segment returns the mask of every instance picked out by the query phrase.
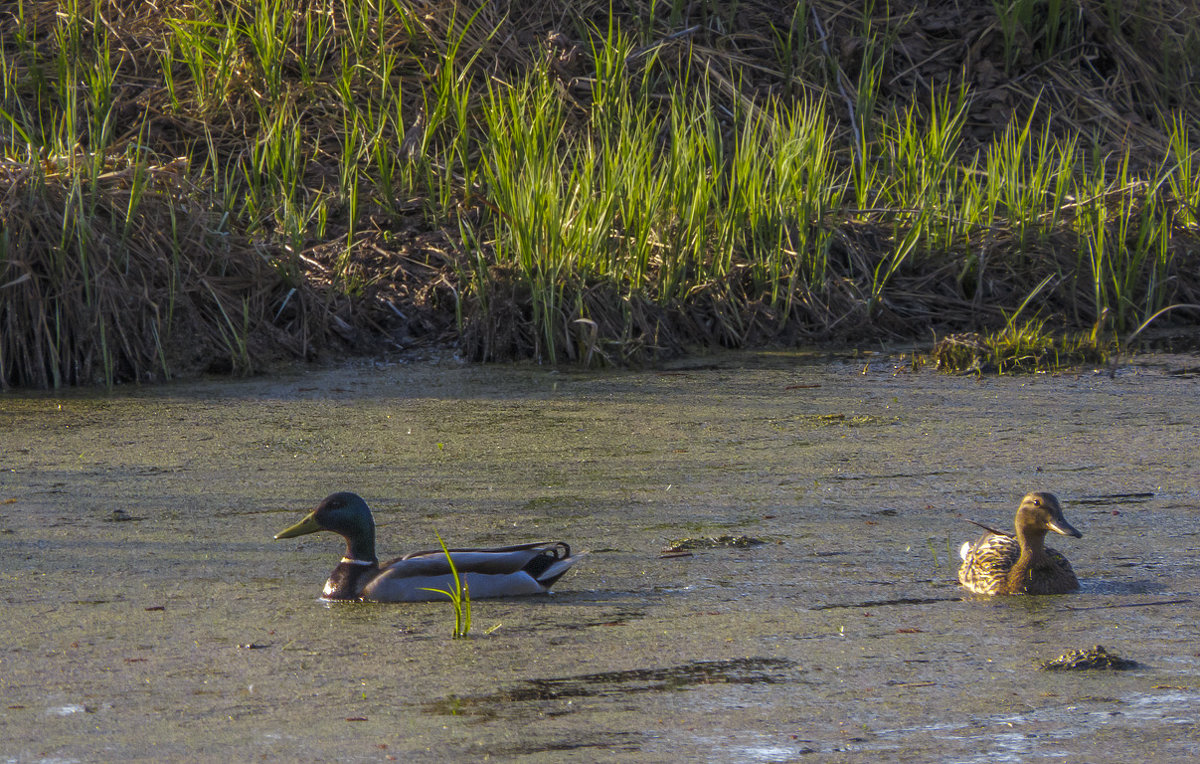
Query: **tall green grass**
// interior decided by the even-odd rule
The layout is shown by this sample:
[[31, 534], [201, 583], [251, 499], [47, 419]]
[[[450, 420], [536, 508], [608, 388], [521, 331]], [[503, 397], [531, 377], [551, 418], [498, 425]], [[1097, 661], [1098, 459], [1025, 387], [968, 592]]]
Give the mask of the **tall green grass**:
[[[1193, 225], [1195, 183], [1185, 129], [1175, 121], [1167, 125], [1178, 158], [1142, 181], [1131, 177], [1127, 158], [1087, 158], [1075, 136], [1054, 140], [1045, 129], [1036, 132], [1030, 117], [1014, 122], [972, 162], [964, 162], [958, 149], [967, 94], [942, 92], [920, 113], [914, 108], [878, 124], [881, 149], [863, 156], [863, 171], [838, 163], [824, 101], [775, 104], [738, 114], [732, 137], [724, 135], [705, 99], [674, 92], [666, 109], [654, 110], [630, 96], [583, 136], [566, 136], [564, 109], [543, 71], [520, 83], [489, 91], [482, 108], [487, 128], [482, 141], [482, 182], [495, 213], [496, 236], [474, 273], [473, 289], [486, 292], [491, 266], [514, 270], [531, 289], [535, 321], [543, 328], [538, 354], [557, 361], [554, 339], [564, 318], [589, 318], [576, 306], [564, 305], [567, 293], [597, 279], [619, 283], [627, 291], [669, 304], [743, 271], [753, 293], [786, 315], [798, 285], [821, 290], [829, 270], [829, 240], [847, 213], [887, 226], [891, 243], [866, 274], [871, 304], [882, 299], [896, 273], [958, 260], [965, 266], [981, 240], [999, 240], [1038, 281], [1044, 278], [1051, 236], [1068, 236], [1079, 257], [1075, 270], [1078, 319], [1090, 321], [1109, 307], [1113, 329], [1128, 331], [1165, 304], [1172, 236]], [[849, 211], [847, 192], [866, 178], [870, 192], [853, 196], [865, 208]]]
[[551, 362], [559, 358], [555, 338], [564, 319], [589, 319], [586, 309], [568, 300], [567, 294], [599, 280], [619, 284], [624, 296], [641, 295], [666, 304], [686, 302], [695, 291], [739, 277], [748, 292], [762, 296], [786, 318], [798, 283], [819, 283], [825, 272], [831, 217], [841, 209], [845, 184], [834, 164], [830, 122], [821, 101], [809, 101], [788, 107], [775, 102], [743, 115], [733, 140], [727, 141], [706, 100], [675, 92], [663, 110], [632, 94], [599, 94], [608, 109], [590, 122], [591, 131], [564, 138], [566, 113], [549, 78], [539, 71], [517, 85], [491, 89], [482, 106], [485, 121], [480, 178], [495, 218], [496, 234], [470, 285], [477, 292], [487, 292], [493, 267], [515, 272], [530, 288], [534, 318], [543, 328], [540, 350]]

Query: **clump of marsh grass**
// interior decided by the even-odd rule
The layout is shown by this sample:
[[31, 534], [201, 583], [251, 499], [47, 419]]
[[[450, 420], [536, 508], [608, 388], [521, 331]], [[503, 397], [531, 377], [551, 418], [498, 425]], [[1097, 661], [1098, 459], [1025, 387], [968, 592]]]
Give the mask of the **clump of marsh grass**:
[[1114, 356], [1118, 348], [1115, 340], [1104, 340], [1094, 335], [1074, 333], [1056, 334], [1047, 331], [1045, 320], [1032, 320], [1011, 324], [995, 332], [951, 334], [939, 341], [929, 355], [938, 370], [954, 373], [1031, 373], [1041, 371], [1050, 371], [1087, 364], [1106, 364]]
[[945, 540], [945, 558], [944, 563], [939, 557], [937, 540], [931, 537], [927, 539], [927, 548], [933, 561], [933, 565], [935, 572], [949, 572], [952, 576], [958, 567], [957, 560], [958, 556], [953, 547], [953, 543], [948, 536]]

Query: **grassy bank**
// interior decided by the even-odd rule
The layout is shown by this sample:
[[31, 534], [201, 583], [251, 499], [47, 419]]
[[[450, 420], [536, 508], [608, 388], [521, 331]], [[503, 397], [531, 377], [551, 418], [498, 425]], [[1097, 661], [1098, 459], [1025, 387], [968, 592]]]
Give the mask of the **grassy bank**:
[[[3, 230], [0, 243], [0, 384], [37, 386], [163, 378], [200, 369], [252, 372], [271, 359], [457, 339], [472, 358], [625, 363], [705, 345], [910, 338], [1019, 326], [1124, 338], [1165, 307], [1200, 304], [1200, 18], [1165, 0], [1004, 0], [964, 3], [715, 2], [531, 3], [272, 0], [143, 4], [64, 2], [0, 3]], [[1200, 313], [1183, 306], [1160, 315], [1157, 323], [1194, 326]]]

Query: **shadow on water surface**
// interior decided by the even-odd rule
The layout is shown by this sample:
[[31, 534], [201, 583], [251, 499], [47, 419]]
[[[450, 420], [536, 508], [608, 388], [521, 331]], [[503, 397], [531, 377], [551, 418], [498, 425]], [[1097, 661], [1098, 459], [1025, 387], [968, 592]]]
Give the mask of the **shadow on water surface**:
[[[486, 695], [450, 696], [425, 704], [423, 708], [427, 713], [457, 716], [467, 714], [490, 717], [522, 713], [509, 707], [515, 703], [568, 700], [576, 698], [607, 697], [656, 692], [675, 692], [701, 685], [732, 684], [750, 684], [769, 685], [797, 681], [794, 675], [797, 664], [785, 658], [751, 657], [716, 661], [696, 661], [668, 667], [636, 669], [551, 678], [522, 680], [517, 686]], [[558, 713], [567, 713], [571, 709], [563, 709]]]
[[899, 598], [884, 600], [874, 600], [861, 602], [821, 604], [810, 606], [809, 610], [827, 610], [847, 608], [862, 608], [901, 605], [920, 605], [941, 602], [961, 601], [963, 597], [954, 597], [916, 598]]
[[1163, 593], [1171, 589], [1160, 581], [1142, 579], [1125, 581], [1119, 580], [1091, 579], [1082, 579], [1080, 583], [1080, 594], [1110, 595], [1127, 595]]

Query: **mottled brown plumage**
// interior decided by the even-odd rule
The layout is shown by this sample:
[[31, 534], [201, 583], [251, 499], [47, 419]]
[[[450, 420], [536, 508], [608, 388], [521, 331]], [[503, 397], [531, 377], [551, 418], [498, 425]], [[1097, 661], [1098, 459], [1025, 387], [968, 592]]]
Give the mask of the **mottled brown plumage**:
[[1080, 587], [1069, 563], [1062, 554], [1044, 546], [1044, 538], [1048, 530], [1078, 538], [1083, 535], [1066, 521], [1057, 498], [1051, 493], [1035, 492], [1024, 496], [1015, 518], [1016, 536], [991, 530], [973, 543], [964, 543], [960, 551], [963, 560], [958, 579], [970, 591], [981, 594], [1058, 594], [1070, 592]]

